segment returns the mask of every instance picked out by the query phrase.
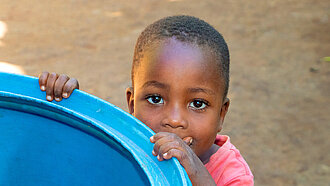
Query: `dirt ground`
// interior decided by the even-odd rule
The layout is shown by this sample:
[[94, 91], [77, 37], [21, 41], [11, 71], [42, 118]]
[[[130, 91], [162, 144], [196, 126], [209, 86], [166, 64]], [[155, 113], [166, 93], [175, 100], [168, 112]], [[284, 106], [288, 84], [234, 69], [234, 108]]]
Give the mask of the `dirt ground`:
[[90, 1], [86, 0], [24, 0], [18, 1], [0, 0], [0, 61], [21, 67], [25, 74], [36, 76], [44, 70], [67, 74], [80, 80], [81, 89], [104, 99], [126, 110], [124, 89], [130, 85], [130, 69], [135, 42], [140, 32], [149, 24], [158, 19], [169, 15], [186, 14], [199, 17], [210, 23], [223, 34], [229, 46], [231, 57], [231, 78], [229, 96], [232, 102], [222, 133], [230, 135], [233, 143], [238, 147], [254, 173], [256, 185], [330, 185], [330, 113], [330, 63], [321, 59], [330, 55], [330, 2], [326, 0], [270, 0], [266, 1], [254, 0], [191, 0], [133, 0], [129, 1], [101, 0]]

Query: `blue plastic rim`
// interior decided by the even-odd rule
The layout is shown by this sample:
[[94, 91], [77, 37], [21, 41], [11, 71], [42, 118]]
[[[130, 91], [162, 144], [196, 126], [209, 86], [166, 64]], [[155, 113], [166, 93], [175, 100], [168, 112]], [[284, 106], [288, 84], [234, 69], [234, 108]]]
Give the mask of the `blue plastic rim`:
[[69, 99], [65, 99], [60, 102], [49, 102], [45, 100], [45, 92], [40, 91], [37, 78], [28, 76], [4, 73], [0, 73], [0, 185], [135, 185], [192, 185], [185, 171], [175, 158], [160, 162], [151, 153], [153, 145], [148, 139], [155, 133], [145, 125], [129, 114], [115, 106], [96, 97], [79, 90], [75, 90]]

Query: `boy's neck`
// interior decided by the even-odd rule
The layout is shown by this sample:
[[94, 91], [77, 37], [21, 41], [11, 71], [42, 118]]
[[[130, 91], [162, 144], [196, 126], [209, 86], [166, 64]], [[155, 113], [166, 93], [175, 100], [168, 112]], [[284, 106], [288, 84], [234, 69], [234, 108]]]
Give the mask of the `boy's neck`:
[[200, 157], [199, 157], [201, 161], [202, 161], [204, 165], [208, 163], [210, 159], [211, 156], [217, 152], [217, 150], [221, 147], [215, 144], [213, 144], [210, 149], [206, 152]]

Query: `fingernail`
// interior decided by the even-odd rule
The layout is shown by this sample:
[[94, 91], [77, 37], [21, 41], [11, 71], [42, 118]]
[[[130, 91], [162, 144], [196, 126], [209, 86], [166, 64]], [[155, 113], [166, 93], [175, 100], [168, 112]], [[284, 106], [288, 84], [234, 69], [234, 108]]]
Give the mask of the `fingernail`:
[[166, 157], [167, 155], [167, 153], [165, 153], [164, 152], [163, 157]]
[[161, 160], [160, 156], [158, 154], [157, 159], [160, 160]]
[[41, 86], [41, 90], [45, 91], [45, 86]]
[[63, 97], [66, 98], [67, 98], [68, 94], [67, 93], [63, 93]]
[[153, 149], [152, 153], [155, 157], [156, 155], [156, 153]]
[[55, 97], [56, 102], [57, 101], [60, 101], [60, 98]]
[[189, 145], [191, 145], [193, 141], [192, 137], [190, 141], [189, 140]]
[[152, 142], [154, 141], [154, 137], [152, 135], [150, 138], [151, 143]]
[[50, 101], [52, 100], [52, 97], [51, 96], [47, 96], [46, 99]]

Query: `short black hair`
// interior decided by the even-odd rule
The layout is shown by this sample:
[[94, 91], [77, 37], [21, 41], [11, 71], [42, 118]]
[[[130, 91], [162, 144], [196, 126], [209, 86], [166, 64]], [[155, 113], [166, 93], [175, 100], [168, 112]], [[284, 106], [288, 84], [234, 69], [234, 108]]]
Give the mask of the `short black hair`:
[[214, 28], [211, 25], [200, 19], [195, 17], [183, 15], [173, 16], [163, 18], [157, 21], [146, 27], [144, 31], [140, 35], [137, 40], [134, 53], [131, 76], [132, 80], [132, 86], [134, 86], [134, 76], [135, 70], [148, 46], [153, 43], [159, 41], [170, 38], [174, 38], [182, 42], [194, 44], [201, 47], [208, 47], [215, 55], [220, 68], [219, 69], [220, 74], [224, 81], [225, 86], [224, 95], [224, 99], [227, 95], [229, 86], [229, 68], [230, 60], [228, 47], [224, 39], [220, 33]]

